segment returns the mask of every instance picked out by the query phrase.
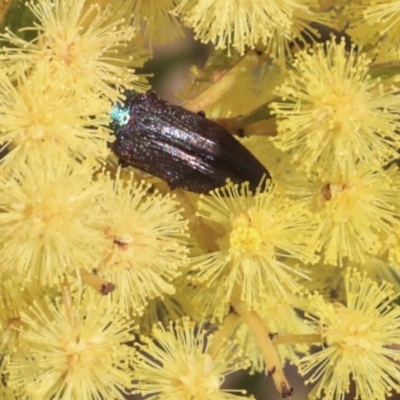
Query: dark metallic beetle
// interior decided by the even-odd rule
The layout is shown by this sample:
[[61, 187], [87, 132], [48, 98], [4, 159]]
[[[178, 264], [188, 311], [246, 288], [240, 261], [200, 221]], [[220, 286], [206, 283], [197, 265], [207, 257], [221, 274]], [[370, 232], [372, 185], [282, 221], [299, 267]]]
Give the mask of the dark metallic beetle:
[[111, 148], [120, 160], [137, 168], [164, 179], [172, 189], [178, 187], [190, 191], [200, 193], [207, 193], [211, 190], [225, 185], [227, 177], [235, 183], [242, 183], [248, 181], [253, 192], [257, 187], [263, 176], [268, 179], [270, 175], [263, 165], [238, 141], [224, 129], [215, 123], [207, 119], [202, 115], [196, 114], [160, 99], [154, 92], [150, 91], [144, 94], [138, 94], [134, 92], [127, 92], [124, 107], [116, 105], [111, 113], [116, 139]]

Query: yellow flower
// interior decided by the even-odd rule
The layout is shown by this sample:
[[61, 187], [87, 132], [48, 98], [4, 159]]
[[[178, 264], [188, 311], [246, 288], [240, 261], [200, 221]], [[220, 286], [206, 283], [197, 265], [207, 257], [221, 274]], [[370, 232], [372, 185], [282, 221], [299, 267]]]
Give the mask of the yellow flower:
[[[211, 196], [202, 196], [199, 203], [199, 215], [208, 223], [213, 226], [220, 235], [218, 242], [219, 250], [193, 258], [190, 279], [207, 291], [216, 302], [214, 310], [217, 314], [220, 307], [226, 307], [229, 302], [232, 291], [237, 284], [241, 290], [241, 296], [249, 308], [258, 307], [258, 296], [266, 290], [281, 295], [298, 291], [300, 287], [291, 273], [303, 275], [302, 271], [290, 267], [286, 261], [290, 259], [296, 259], [306, 262], [315, 262], [317, 258], [313, 252], [313, 246], [310, 240], [313, 225], [309, 213], [302, 207], [279, 194], [274, 185], [269, 184], [267, 190], [252, 196], [249, 192], [246, 183], [240, 191], [238, 186], [230, 184], [224, 188], [213, 192]], [[218, 297], [217, 292], [223, 297]]]
[[356, 43], [361, 46], [370, 45], [374, 45], [373, 50], [374, 53], [384, 54], [393, 50], [398, 49], [398, 38], [400, 31], [400, 2], [397, 0], [389, 0], [377, 2], [373, 0], [363, 0], [361, 4], [354, 3], [347, 6], [344, 11], [348, 18], [351, 26], [346, 31]]
[[166, 330], [161, 324], [154, 327], [151, 338], [142, 338], [146, 343], [139, 346], [141, 353], [134, 359], [134, 378], [135, 392], [146, 396], [146, 400], [172, 400], [183, 399], [210, 400], [234, 400], [239, 398], [227, 390], [221, 388], [225, 376], [245, 366], [243, 362], [239, 361], [241, 355], [233, 342], [227, 342], [221, 346], [220, 350], [215, 357], [211, 357], [207, 352], [210, 342], [207, 338], [207, 332], [203, 329], [199, 328], [192, 322], [185, 318], [179, 322], [170, 324]]
[[368, 73], [368, 67], [371, 61], [353, 49], [347, 54], [343, 40], [340, 44], [331, 42], [326, 45], [320, 45], [313, 51], [299, 53], [294, 65], [295, 70], [290, 72], [287, 81], [276, 90], [276, 94], [282, 98], [282, 102], [276, 102], [270, 105], [277, 116], [278, 134], [273, 140], [276, 146], [284, 151], [293, 150], [293, 161], [306, 172], [315, 171], [323, 175], [330, 175], [333, 171], [345, 174], [352, 173], [358, 163], [366, 163], [373, 169], [381, 167], [390, 160], [397, 159], [400, 140], [398, 133], [400, 126], [398, 115], [400, 111], [397, 88], [370, 77]]
[[[86, 0], [38, 0], [40, 1], [26, 3], [38, 21], [36, 27], [24, 27], [32, 30], [37, 31], [37, 38], [29, 42], [22, 39], [12, 32], [8, 32], [0, 36], [11, 43], [13, 47], [3, 48], [0, 54], [0, 63], [7, 68], [12, 77], [22, 70], [30, 69], [41, 63], [49, 64], [51, 68], [48, 79], [54, 82], [62, 94], [63, 86], [75, 85], [80, 90], [88, 89], [96, 94], [102, 93], [115, 102], [118, 92], [114, 89], [122, 86], [133, 87], [143, 90], [145, 86], [130, 67], [141, 66], [147, 51], [138, 49], [132, 40], [134, 36], [134, 29], [125, 23], [124, 19], [114, 20], [110, 6], [103, 9], [95, 3], [85, 7]], [[122, 57], [117, 55], [128, 52], [131, 43], [136, 51], [128, 57]]]
[[316, 31], [307, 25], [312, 22], [331, 24], [331, 18], [330, 14], [317, 14], [312, 11], [319, 8], [318, 2], [313, 0], [301, 0], [293, 1], [277, 0], [271, 1], [259, 0], [243, 1], [221, 0], [182, 0], [173, 12], [181, 15], [184, 23], [195, 30], [197, 39], [205, 43], [210, 42], [218, 49], [232, 48], [243, 54], [246, 48], [257, 48], [261, 45], [265, 47], [265, 51], [275, 57], [284, 59], [290, 51], [290, 43], [295, 39], [302, 41], [302, 34], [309, 36]]
[[187, 248], [185, 239], [187, 235], [187, 223], [182, 217], [179, 203], [170, 195], [163, 196], [156, 191], [150, 194], [150, 185], [143, 183], [135, 183], [132, 175], [124, 181], [119, 172], [114, 180], [104, 176], [104, 187], [107, 194], [104, 201], [103, 210], [105, 224], [104, 230], [108, 248], [104, 261], [97, 268], [97, 273], [114, 283], [118, 289], [110, 295], [110, 301], [126, 311], [131, 311], [136, 314], [141, 314], [149, 299], [173, 293], [174, 287], [171, 282], [187, 264]]
[[399, 346], [400, 342], [400, 307], [392, 303], [398, 295], [393, 290], [390, 284], [386, 283], [379, 285], [356, 271], [348, 269], [345, 277], [346, 305], [325, 302], [321, 296], [317, 294], [310, 298], [314, 316], [310, 317], [316, 328], [321, 334], [324, 345], [318, 352], [307, 356], [298, 361], [301, 374], [311, 374], [307, 382], [315, 384], [310, 396], [327, 399], [343, 400], [350, 389], [351, 380], [355, 385], [355, 398], [378, 400], [388, 398], [393, 391], [400, 392], [400, 372], [398, 365], [400, 358]]
[[139, 30], [142, 29], [144, 37], [150, 42], [154, 41], [164, 43], [178, 37], [183, 36], [183, 30], [177, 18], [170, 14], [172, 10], [176, 5], [178, 0], [134, 0], [132, 6], [133, 6], [132, 13], [134, 26]]
[[24, 162], [15, 163], [12, 168], [0, 176], [0, 227], [1, 247], [0, 270], [12, 273], [40, 283], [57, 284], [61, 276], [67, 272], [72, 273], [81, 268], [91, 271], [99, 262], [105, 251], [106, 242], [100, 230], [104, 222], [99, 211], [98, 200], [103, 194], [102, 188], [99, 184], [91, 182], [93, 168], [85, 164], [80, 165], [70, 158], [54, 150], [53, 152], [32, 152]]
[[393, 240], [394, 234], [394, 227], [398, 225], [398, 219], [400, 215], [398, 203], [399, 180], [400, 175], [397, 166], [387, 171], [374, 171], [367, 167], [359, 166], [353, 175], [344, 178], [338, 175], [326, 180], [316, 178], [310, 182], [314, 187], [310, 207], [316, 214], [318, 218], [318, 223], [315, 235], [318, 250], [322, 251], [325, 263], [342, 266], [346, 257], [355, 262], [364, 262], [367, 255], [377, 255], [384, 249], [383, 245], [386, 240]]
[[117, 307], [100, 305], [94, 297], [82, 297], [76, 294], [70, 303], [61, 300], [61, 298], [47, 299], [44, 307], [34, 302], [29, 310], [20, 314], [25, 328], [20, 332], [21, 340], [29, 348], [29, 352], [12, 356], [8, 370], [10, 374], [8, 385], [19, 388], [20, 397], [38, 400], [54, 398], [90, 400], [95, 399], [124, 399], [127, 388], [131, 387], [131, 378], [130, 363], [134, 355], [134, 349], [126, 344], [133, 339], [129, 332], [132, 326], [121, 314]]
[[20, 78], [17, 88], [10, 80], [1, 80], [0, 85], [0, 143], [8, 143], [11, 151], [3, 161], [10, 165], [18, 158], [21, 162], [33, 151], [47, 145], [61, 152], [67, 152], [74, 158], [81, 160], [87, 158], [103, 159], [108, 155], [107, 142], [111, 140], [109, 131], [103, 127], [110, 121], [105, 115], [109, 109], [109, 103], [103, 101], [96, 95], [90, 92], [78, 92], [67, 87], [63, 89], [49, 79], [49, 69], [38, 67], [35, 73], [28, 76], [24, 75]]

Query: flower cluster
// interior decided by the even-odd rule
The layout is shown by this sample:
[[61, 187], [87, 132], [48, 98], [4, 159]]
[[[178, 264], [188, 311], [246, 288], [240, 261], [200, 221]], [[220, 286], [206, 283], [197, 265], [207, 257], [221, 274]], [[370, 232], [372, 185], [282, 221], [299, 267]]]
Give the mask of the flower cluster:
[[383, 399], [390, 395], [391, 390], [399, 391], [400, 373], [398, 362], [400, 358], [399, 346], [400, 342], [400, 308], [392, 303], [397, 297], [390, 284], [384, 283], [379, 285], [357, 271], [348, 269], [344, 280], [346, 296], [346, 304], [334, 303], [328, 303], [319, 295], [314, 295], [310, 298], [312, 313], [310, 317], [321, 336], [325, 346], [318, 352], [304, 357], [297, 362], [302, 374], [311, 374], [308, 382], [317, 382], [312, 393], [318, 397], [341, 399], [349, 392], [351, 380], [355, 383], [356, 398]]
[[[0, 397], [6, 399], [122, 399], [136, 393], [148, 400], [231, 400], [253, 396], [244, 389], [229, 389], [229, 375], [242, 369], [267, 374], [282, 397], [290, 396], [294, 389], [285, 374], [286, 363], [291, 362], [313, 387], [310, 396], [330, 400], [342, 400], [353, 390], [356, 398], [380, 400], [400, 391], [400, 311], [398, 304], [400, 248], [400, 124], [400, 60], [399, 45], [400, 4], [398, 0], [333, 2], [329, 0], [113, 0], [17, 0], [0, 4], [2, 24], [0, 58], [0, 361]], [[124, 110], [126, 126], [117, 126], [112, 112], [149, 88], [148, 72], [138, 71], [161, 44], [186, 35], [190, 28], [197, 41], [208, 44], [209, 57], [203, 68], [194, 67], [181, 97], [186, 110], [176, 114], [147, 108], [139, 120], [132, 107]], [[180, 182], [217, 176], [226, 185], [201, 194], [191, 193], [140, 170], [118, 166], [112, 141], [129, 130], [131, 141], [121, 147], [133, 157], [150, 162], [164, 158], [162, 177], [179, 176]], [[236, 154], [257, 158], [270, 173], [259, 182], [240, 182], [240, 167], [247, 162]], [[204, 112], [237, 138], [237, 153], [216, 133], [203, 130], [214, 123], [190, 112]], [[154, 137], [138, 146], [134, 139], [148, 129]]]

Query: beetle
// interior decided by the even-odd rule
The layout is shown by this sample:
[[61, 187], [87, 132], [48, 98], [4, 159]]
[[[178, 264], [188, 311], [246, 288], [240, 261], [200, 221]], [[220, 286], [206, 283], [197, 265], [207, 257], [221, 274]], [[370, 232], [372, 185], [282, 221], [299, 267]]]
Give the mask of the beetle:
[[116, 139], [111, 145], [111, 149], [122, 162], [164, 179], [172, 189], [181, 188], [192, 192], [205, 194], [212, 190], [225, 185], [228, 178], [233, 182], [240, 184], [247, 181], [251, 190], [255, 191], [263, 177], [267, 179], [271, 178], [266, 168], [237, 140], [223, 128], [205, 117], [204, 113], [196, 114], [159, 98], [154, 91], [139, 94], [128, 90], [125, 94], [126, 100], [122, 106], [115, 104], [111, 114], [113, 128]]

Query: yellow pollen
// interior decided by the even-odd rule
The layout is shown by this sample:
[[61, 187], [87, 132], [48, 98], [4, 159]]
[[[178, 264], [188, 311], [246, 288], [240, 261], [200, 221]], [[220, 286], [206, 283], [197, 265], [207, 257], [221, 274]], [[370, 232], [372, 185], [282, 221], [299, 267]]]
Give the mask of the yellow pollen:
[[243, 213], [236, 215], [231, 219], [231, 223], [232, 229], [242, 228], [247, 227], [249, 227], [251, 223], [250, 219], [248, 215], [244, 213]]
[[251, 220], [247, 214], [240, 214], [232, 218], [231, 222], [232, 230], [229, 238], [230, 248], [231, 252], [237, 256], [240, 256], [245, 254], [250, 255], [257, 253], [260, 249], [262, 243], [262, 239], [259, 233], [255, 228], [251, 227]]
[[35, 125], [37, 124], [29, 126], [26, 130], [26, 134], [24, 138], [26, 140], [31, 139], [35, 140], [42, 139], [45, 135], [44, 130], [42, 125], [39, 124]]
[[340, 326], [327, 333], [328, 342], [341, 348], [347, 350], [354, 352], [364, 351], [368, 351], [376, 349], [381, 346], [375, 338], [374, 324], [366, 323], [360, 319], [361, 316], [349, 311], [345, 306], [337, 306], [335, 307], [340, 319]]
[[52, 202], [39, 202], [37, 204], [25, 207], [24, 211], [27, 218], [30, 218], [37, 221], [41, 221], [43, 223], [48, 223], [54, 219], [62, 218], [65, 212], [62, 206], [55, 204], [50, 203]]
[[346, 81], [339, 87], [334, 88], [326, 93], [312, 114], [313, 118], [319, 121], [324, 121], [328, 122], [330, 128], [337, 133], [343, 133], [347, 134], [347, 130], [351, 125], [354, 129], [354, 126], [356, 119], [348, 116], [355, 116], [365, 111], [365, 106], [363, 97], [360, 99], [359, 93], [355, 93], [355, 89], [351, 87], [350, 83]]
[[213, 360], [208, 354], [203, 355], [201, 360], [197, 357], [191, 360], [187, 360], [186, 370], [184, 374], [180, 376], [179, 381], [185, 396], [184, 398], [192, 400], [207, 400], [216, 391], [218, 391], [221, 383], [221, 379], [219, 376], [212, 373], [213, 365]]

